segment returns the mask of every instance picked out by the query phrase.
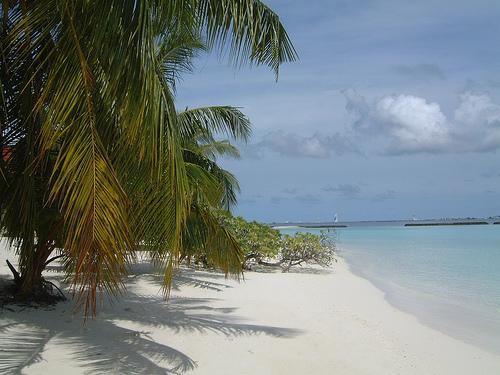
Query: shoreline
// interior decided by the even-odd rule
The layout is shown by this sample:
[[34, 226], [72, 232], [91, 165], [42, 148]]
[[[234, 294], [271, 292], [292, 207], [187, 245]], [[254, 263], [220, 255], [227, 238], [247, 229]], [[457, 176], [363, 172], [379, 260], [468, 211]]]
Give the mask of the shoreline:
[[[345, 256], [340, 255], [344, 260], [350, 272], [359, 277], [366, 280], [383, 293], [385, 300], [392, 306], [403, 312], [413, 316], [424, 325], [463, 342], [480, 348], [496, 355], [500, 355], [500, 327], [497, 322], [491, 321], [486, 313], [462, 306], [435, 296], [431, 294], [416, 291], [385, 280], [380, 279], [365, 272], [358, 266], [349, 261]], [[350, 250], [342, 250], [344, 254]], [[495, 332], [494, 336], [490, 332]]]
[[[420, 323], [417, 318], [394, 307], [384, 297], [384, 293], [367, 280], [353, 273], [341, 256], [331, 269], [299, 268], [297, 273], [268, 273], [246, 272], [244, 281], [227, 280], [219, 273], [183, 268], [176, 278], [170, 300], [165, 302], [159, 292], [161, 277], [153, 275], [150, 264], [140, 263], [133, 267], [133, 274], [126, 279], [127, 293], [113, 304], [105, 303], [96, 319], [82, 324], [81, 315], [72, 315], [72, 302], [66, 302], [47, 309], [27, 309], [17, 312], [2, 310], [0, 314], [1, 325], [7, 328], [0, 332], [0, 339], [10, 347], [19, 340], [18, 352], [6, 353], [24, 364], [22, 372], [27, 374], [56, 373], [70, 374], [116, 372], [210, 374], [325, 374], [334, 373], [351, 375], [358, 374], [497, 374], [500, 370], [500, 356], [453, 338]], [[7, 274], [2, 253], [0, 271], [3, 278]], [[0, 356], [0, 371], [5, 356], [4, 351]], [[58, 277], [58, 273], [50, 272], [50, 277]]]

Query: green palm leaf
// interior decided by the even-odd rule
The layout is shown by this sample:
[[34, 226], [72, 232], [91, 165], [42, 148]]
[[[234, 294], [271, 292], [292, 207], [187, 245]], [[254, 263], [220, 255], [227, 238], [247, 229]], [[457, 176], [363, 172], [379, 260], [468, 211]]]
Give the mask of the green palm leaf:
[[178, 120], [181, 133], [184, 138], [190, 138], [196, 135], [207, 134], [209, 137], [215, 133], [221, 133], [238, 140], [246, 142], [251, 135], [251, 127], [249, 119], [237, 108], [228, 106], [213, 106], [209, 107], [204, 107], [189, 109], [179, 113]]
[[206, 30], [209, 46], [218, 46], [221, 51], [229, 43], [229, 56], [232, 61], [238, 64], [248, 61], [258, 64], [268, 65], [274, 70], [277, 79], [280, 65], [285, 62], [297, 60], [297, 54], [277, 14], [259, 0], [200, 0], [198, 5], [201, 22]]

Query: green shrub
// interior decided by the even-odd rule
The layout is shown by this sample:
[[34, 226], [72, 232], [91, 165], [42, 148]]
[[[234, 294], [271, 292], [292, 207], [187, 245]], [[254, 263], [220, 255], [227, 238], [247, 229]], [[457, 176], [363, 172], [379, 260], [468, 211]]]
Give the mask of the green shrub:
[[267, 225], [259, 223], [255, 221], [249, 222], [240, 217], [236, 217], [226, 214], [221, 214], [219, 219], [225, 228], [230, 231], [243, 250], [244, 257], [242, 267], [247, 270], [251, 269], [253, 265], [257, 264], [262, 266], [281, 267], [283, 272], [289, 271], [291, 267], [304, 264], [314, 264], [326, 267], [330, 265], [334, 259], [334, 255], [335, 247], [332, 239], [327, 236], [323, 232], [320, 236], [309, 233], [297, 233], [293, 236], [283, 235], [277, 230]]
[[285, 235], [281, 242], [281, 248], [279, 254], [279, 262], [283, 272], [289, 271], [291, 267], [305, 263], [308, 264], [314, 264], [326, 267], [330, 266], [334, 260], [334, 255], [335, 247], [333, 241], [324, 234], [322, 233], [320, 236], [309, 233], [296, 233], [295, 236]]

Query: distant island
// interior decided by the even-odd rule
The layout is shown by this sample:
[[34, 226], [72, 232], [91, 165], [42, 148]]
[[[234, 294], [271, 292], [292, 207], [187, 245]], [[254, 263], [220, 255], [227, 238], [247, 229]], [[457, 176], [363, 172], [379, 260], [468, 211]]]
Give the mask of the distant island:
[[459, 222], [437, 222], [417, 223], [408, 223], [404, 224], [405, 227], [418, 226], [436, 226], [457, 225], [488, 225], [489, 223], [485, 221], [475, 221], [463, 222], [457, 221]]
[[472, 217], [460, 218], [450, 218], [428, 219], [414, 220], [416, 219], [406, 220], [385, 220], [363, 221], [347, 221], [338, 223], [336, 222], [293, 222], [289, 221], [285, 222], [276, 222], [268, 223], [269, 226], [276, 228], [292, 228], [292, 227], [313, 229], [332, 228], [343, 228], [355, 226], [364, 226], [368, 225], [381, 226], [390, 225], [388, 226], [400, 225], [406, 227], [433, 226], [464, 225], [479, 225], [500, 224], [500, 216], [491, 216], [487, 218], [476, 218]]
[[317, 224], [301, 224], [303, 225], [298, 225], [298, 226], [306, 228], [344, 228], [348, 226], [344, 224], [323, 224], [318, 226]]

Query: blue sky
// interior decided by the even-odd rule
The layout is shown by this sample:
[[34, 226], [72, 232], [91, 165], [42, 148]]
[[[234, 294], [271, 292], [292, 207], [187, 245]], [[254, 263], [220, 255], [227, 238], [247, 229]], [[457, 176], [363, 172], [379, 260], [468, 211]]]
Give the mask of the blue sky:
[[498, 44], [500, 32], [500, 3], [496, 1], [423, 1], [343, 0], [313, 1], [267, 0], [267, 4], [279, 14], [300, 56], [300, 61], [282, 66], [277, 84], [272, 72], [263, 67], [232, 68], [225, 60], [213, 55], [200, 56], [193, 75], [185, 76], [178, 88], [179, 107], [228, 104], [240, 107], [252, 121], [254, 132], [249, 144], [242, 146], [241, 160], [222, 160], [223, 165], [237, 175], [242, 188], [236, 213], [250, 219], [265, 221], [330, 221], [337, 212], [341, 220], [365, 220], [499, 215], [500, 211], [500, 49]]

